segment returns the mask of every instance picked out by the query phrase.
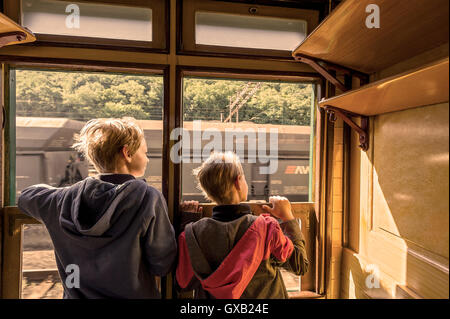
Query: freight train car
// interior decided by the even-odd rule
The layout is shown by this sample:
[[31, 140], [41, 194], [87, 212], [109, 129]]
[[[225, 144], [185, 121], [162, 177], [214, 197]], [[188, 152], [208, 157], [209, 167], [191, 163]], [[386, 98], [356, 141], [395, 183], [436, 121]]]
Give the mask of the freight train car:
[[[300, 126], [267, 125], [267, 129], [275, 129], [277, 133], [276, 138], [278, 147], [275, 159], [270, 157], [270, 136], [264, 136], [267, 152], [260, 156], [255, 152], [249, 151], [249, 145], [258, 145], [258, 137], [257, 133], [252, 140], [248, 138], [249, 132], [255, 132], [259, 125], [248, 123], [235, 123], [205, 122], [202, 127], [207, 131], [213, 128], [217, 130], [221, 137], [221, 145], [225, 144], [226, 132], [235, 136], [234, 147], [244, 151], [242, 159], [243, 166], [249, 187], [249, 200], [267, 200], [269, 195], [285, 195], [292, 201], [307, 201], [309, 185], [309, 150], [310, 144], [309, 137], [310, 127]], [[85, 158], [72, 148], [74, 134], [78, 133], [83, 126], [85, 122], [61, 118], [17, 117], [16, 126], [16, 181], [17, 185], [16, 196], [27, 186], [40, 183], [44, 183], [57, 187], [70, 185], [90, 175], [96, 175], [95, 171]], [[139, 124], [143, 129], [148, 148], [147, 154], [149, 161], [144, 177], [149, 185], [161, 190], [162, 174], [162, 159], [161, 155], [162, 133], [162, 121], [140, 120]], [[183, 149], [182, 175], [183, 185], [182, 193], [185, 200], [195, 200], [204, 201], [204, 197], [196, 186], [192, 170], [200, 165], [202, 158], [197, 155], [210, 140], [205, 139], [198, 145], [199, 149], [194, 148], [192, 122], [185, 122], [186, 135], [182, 138], [190, 139], [192, 148]], [[262, 174], [260, 169], [267, 166], [270, 159], [276, 167], [274, 174]]]

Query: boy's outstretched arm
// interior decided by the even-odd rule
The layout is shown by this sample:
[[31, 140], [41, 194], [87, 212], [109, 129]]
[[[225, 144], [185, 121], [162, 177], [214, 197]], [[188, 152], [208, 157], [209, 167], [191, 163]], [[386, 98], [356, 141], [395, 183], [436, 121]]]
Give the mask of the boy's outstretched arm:
[[307, 271], [309, 266], [309, 262], [307, 258], [307, 254], [305, 245], [305, 241], [297, 220], [294, 219], [280, 224], [280, 227], [285, 235], [292, 241], [294, 248], [292, 253], [285, 263], [281, 264], [280, 266], [291, 272], [295, 273], [297, 275], [304, 275]]
[[38, 184], [36, 185], [30, 186], [24, 189], [21, 193], [18, 200], [18, 206], [21, 211], [30, 216], [36, 219], [41, 222], [47, 223], [51, 214], [56, 213], [57, 209], [57, 202], [64, 189], [62, 188], [57, 188], [44, 184]]
[[305, 241], [297, 221], [292, 214], [292, 209], [289, 201], [286, 197], [275, 196], [268, 199], [273, 206], [273, 209], [266, 205], [262, 206], [263, 210], [273, 215], [281, 220], [280, 227], [283, 233], [279, 235], [288, 237], [292, 242], [293, 246], [293, 250], [291, 254], [284, 263], [278, 265], [297, 275], [303, 275], [307, 272], [309, 264], [307, 257], [307, 254], [305, 246]]
[[177, 246], [174, 229], [170, 222], [168, 215], [168, 210], [166, 202], [162, 194], [158, 192], [157, 198], [151, 206], [150, 209], [154, 210], [151, 217], [147, 231], [144, 238], [144, 252], [151, 274], [158, 276], [164, 276], [168, 273], [173, 270], [177, 254]]

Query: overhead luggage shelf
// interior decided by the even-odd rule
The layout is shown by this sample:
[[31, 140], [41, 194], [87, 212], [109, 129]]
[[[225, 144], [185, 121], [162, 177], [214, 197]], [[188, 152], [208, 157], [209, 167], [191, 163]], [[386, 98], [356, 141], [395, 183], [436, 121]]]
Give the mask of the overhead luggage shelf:
[[[448, 57], [427, 66], [369, 84], [369, 75], [448, 43], [449, 31], [448, 18], [449, 0], [435, 0], [431, 1], [417, 0], [345, 0], [291, 53], [296, 60], [310, 65], [344, 94], [320, 102], [320, 106], [327, 111], [330, 121], [334, 121], [339, 117], [358, 133], [362, 150], [366, 151], [369, 146], [368, 117], [380, 114], [448, 101], [449, 65]], [[350, 87], [341, 82], [336, 75], [338, 71], [342, 75], [355, 76], [361, 80], [362, 87], [349, 92]], [[360, 116], [361, 124], [356, 124], [351, 118]]]
[[[295, 57], [300, 55], [331, 63], [353, 70], [368, 74], [375, 72], [448, 42], [449, 32], [448, 18], [449, 6], [449, 0], [434, 0], [430, 1], [418, 0], [345, 0], [291, 53]], [[366, 12], [366, 7], [375, 3], [379, 8], [380, 28], [367, 28], [366, 19], [371, 15], [371, 11]]]
[[435, 104], [449, 101], [449, 57], [415, 70], [374, 82], [355, 90], [349, 91], [338, 96], [323, 100], [319, 104], [320, 106], [326, 108], [330, 106], [341, 110], [366, 116], [371, 116], [427, 105]]
[[7, 45], [11, 45], [23, 43], [32, 42], [36, 40], [36, 38], [34, 34], [25, 28], [19, 25], [15, 22], [0, 12], [0, 48]]

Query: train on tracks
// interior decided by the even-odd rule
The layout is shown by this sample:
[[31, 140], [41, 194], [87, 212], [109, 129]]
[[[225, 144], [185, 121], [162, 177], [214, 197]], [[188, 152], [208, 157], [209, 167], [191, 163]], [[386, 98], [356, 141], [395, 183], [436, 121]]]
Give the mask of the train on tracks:
[[[213, 129], [219, 133], [222, 140], [220, 144], [225, 145], [226, 134], [235, 134], [234, 149], [242, 150], [244, 155], [241, 159], [248, 184], [250, 201], [264, 201], [271, 195], [282, 195], [295, 202], [308, 202], [310, 163], [310, 127], [293, 125], [260, 125], [252, 123], [227, 123], [206, 121], [200, 124], [205, 131]], [[78, 133], [86, 122], [64, 118], [24, 117], [16, 117], [16, 198], [21, 190], [30, 185], [44, 183], [56, 187], [68, 186], [97, 173], [85, 158], [72, 148], [74, 135]], [[198, 187], [192, 172], [202, 161], [202, 150], [211, 140], [203, 138], [200, 143], [194, 143], [194, 123], [185, 121], [184, 128], [186, 133], [182, 138], [190, 138], [191, 149], [183, 149], [182, 172], [182, 196], [184, 200], [195, 200], [204, 201], [204, 197]], [[149, 162], [144, 177], [148, 184], [160, 190], [162, 181], [162, 160], [163, 122], [155, 120], [138, 120], [139, 125], [143, 128], [148, 148]], [[265, 151], [261, 154], [260, 150], [251, 151], [251, 145], [258, 145], [258, 138], [264, 138]], [[275, 168], [273, 173], [265, 173], [261, 168], [270, 166], [270, 160]], [[269, 149], [271, 140], [276, 139], [276, 150]], [[265, 130], [264, 137], [256, 133], [263, 126]]]

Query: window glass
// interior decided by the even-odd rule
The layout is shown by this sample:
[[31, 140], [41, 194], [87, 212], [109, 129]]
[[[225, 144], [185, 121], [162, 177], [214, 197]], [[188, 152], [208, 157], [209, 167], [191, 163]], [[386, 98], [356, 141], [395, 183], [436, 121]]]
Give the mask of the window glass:
[[[313, 104], [314, 85], [309, 83], [267, 82], [187, 77], [183, 81], [183, 131], [177, 133], [182, 135], [179, 142], [182, 149], [180, 159], [182, 166], [182, 200], [196, 200], [202, 202], [208, 202], [201, 192], [193, 175], [193, 171], [208, 157], [211, 151], [235, 151], [240, 157], [248, 187], [248, 202], [267, 202], [269, 197], [273, 195], [285, 196], [292, 202], [306, 202], [310, 200], [310, 184], [311, 112]], [[301, 290], [301, 277], [283, 270], [281, 274], [288, 292], [297, 292]], [[176, 151], [170, 155], [175, 158]]]
[[71, 148], [74, 134], [79, 132], [85, 123], [92, 118], [134, 117], [144, 130], [147, 142], [149, 162], [145, 177], [148, 183], [161, 190], [162, 119], [163, 87], [162, 76], [151, 76], [112, 74], [89, 72], [68, 72], [29, 70], [16, 70], [16, 94], [15, 98], [16, 114], [16, 198], [24, 187], [38, 183], [45, 183], [55, 187], [70, 185], [90, 175], [96, 174], [94, 168], [80, 155]]
[[19, 69], [15, 71], [16, 94], [13, 101], [16, 106], [16, 199], [22, 189], [33, 184], [44, 183], [57, 187], [70, 185], [90, 175], [96, 175], [95, 170], [83, 157], [72, 149], [74, 134], [78, 133], [87, 121], [94, 118], [109, 118], [134, 117], [144, 130], [148, 148], [149, 162], [145, 176], [148, 183], [161, 190], [162, 141], [163, 83], [162, 76], [111, 74], [88, 72], [67, 72]]
[[311, 106], [314, 87], [309, 83], [263, 82], [237, 80], [209, 79], [186, 77], [183, 84], [183, 128], [181, 145], [182, 149], [180, 160], [182, 164], [182, 199], [207, 202], [198, 187], [191, 171], [197, 167], [208, 157], [211, 151], [235, 151], [240, 157], [249, 189], [248, 201], [267, 201], [269, 196], [275, 195], [286, 196], [290, 201], [305, 202], [309, 200], [310, 186], [309, 176], [310, 171]]
[[[95, 118], [109, 118], [134, 117], [143, 129], [148, 147], [149, 162], [144, 177], [149, 184], [161, 191], [162, 157], [163, 77], [158, 75], [109, 74], [92, 72], [76, 72], [17, 69], [11, 71], [13, 93], [11, 104], [16, 106], [16, 180], [15, 201], [24, 188], [34, 184], [43, 183], [56, 187], [68, 186], [97, 173], [84, 157], [72, 149], [73, 138], [88, 120]], [[52, 244], [46, 229], [41, 225], [24, 225], [22, 297], [27, 298], [61, 298], [62, 287], [59, 281]]]
[[132, 7], [117, 5], [91, 3], [70, 1], [42, 0], [21, 0], [22, 16], [22, 25], [28, 28], [33, 32], [39, 34], [54, 34], [72, 36], [143, 41], [152, 41], [152, 8]]
[[250, 48], [281, 50], [293, 50], [303, 41], [306, 36], [307, 28], [307, 22], [303, 20], [269, 17], [227, 14], [225, 13], [203, 12], [195, 12], [195, 44], [231, 47]]

